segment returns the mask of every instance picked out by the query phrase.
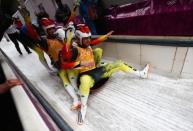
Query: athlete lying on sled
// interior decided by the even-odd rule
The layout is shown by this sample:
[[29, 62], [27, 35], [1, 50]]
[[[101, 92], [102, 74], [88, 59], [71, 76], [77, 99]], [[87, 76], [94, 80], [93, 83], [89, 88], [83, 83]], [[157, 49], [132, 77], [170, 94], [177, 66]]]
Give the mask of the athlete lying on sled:
[[[86, 25], [82, 24], [78, 25], [75, 32], [75, 41], [72, 40], [73, 35], [73, 31], [69, 30], [66, 32], [68, 37], [67, 38], [67, 42], [64, 46], [61, 53], [61, 68], [65, 70], [68, 70], [67, 73], [60, 73], [60, 76], [67, 76], [64, 78], [68, 78], [64, 84], [64, 86], [69, 86], [70, 82], [76, 90], [78, 90], [80, 96], [81, 104], [81, 108], [78, 117], [78, 124], [82, 124], [85, 119], [87, 106], [87, 102], [90, 92], [94, 86], [102, 82], [103, 82], [111, 76], [114, 72], [121, 71], [128, 73], [132, 73], [142, 78], [147, 78], [148, 76], [149, 65], [147, 64], [144, 69], [140, 71], [135, 69], [121, 61], [117, 61], [115, 62], [109, 63], [103, 66], [100, 65], [101, 61], [102, 53], [102, 49], [98, 48], [97, 48], [93, 50], [91, 46], [95, 45], [105, 40], [113, 32], [109, 32], [108, 34], [101, 37], [99, 39], [91, 40], [91, 33], [89, 29]], [[72, 42], [75, 46], [72, 46]], [[77, 83], [79, 83], [78, 87]], [[66, 74], [69, 73], [70, 75]]]
[[[32, 23], [30, 17], [30, 13], [26, 8], [24, 4], [21, 0], [20, 4], [19, 11], [22, 16], [23, 16], [25, 23], [25, 25], [23, 25], [20, 31], [20, 34], [27, 45], [30, 48], [35, 51], [38, 56], [40, 61], [44, 66], [51, 74], [56, 73], [56, 71], [49, 67], [49, 66], [44, 56], [44, 52], [48, 54], [47, 51], [48, 51], [48, 47], [47, 40], [46, 36], [48, 36], [44, 30], [43, 31], [42, 26], [40, 22], [43, 19], [47, 20], [54, 22], [54, 27], [56, 22], [50, 19], [49, 18], [48, 14], [44, 12], [45, 13], [41, 12], [37, 14], [38, 23], [39, 25]], [[76, 16], [76, 11], [79, 5], [80, 0], [77, 0], [74, 4], [74, 5], [71, 12], [71, 16], [66, 17], [67, 23], [68, 23], [73, 20]], [[56, 31], [59, 37], [56, 39], [60, 39], [62, 37], [64, 37], [63, 32], [64, 32], [61, 28], [64, 28], [62, 27], [60, 28], [56, 28], [58, 29]], [[65, 17], [65, 13], [64, 11], [63, 17]], [[46, 28], [45, 30], [47, 30]]]
[[[78, 88], [80, 93], [81, 102], [81, 108], [79, 116], [79, 124], [81, 124], [85, 118], [87, 105], [87, 100], [91, 89], [98, 83], [99, 83], [105, 79], [110, 77], [114, 72], [121, 70], [127, 72], [133, 73], [141, 77], [146, 77], [149, 66], [148, 64], [144, 69], [145, 70], [140, 71], [128, 66], [122, 62], [116, 62], [109, 64], [100, 67], [100, 62], [102, 55], [102, 50], [99, 48], [97, 48], [93, 51], [90, 46], [95, 45], [101, 42], [107, 38], [110, 33], [98, 39], [91, 41], [90, 38], [91, 36], [90, 31], [87, 26], [83, 25], [79, 25], [75, 33], [76, 35], [76, 39], [77, 47], [73, 48], [70, 44], [72, 44], [71, 42], [72, 37], [68, 37], [67, 47], [63, 48], [62, 55], [62, 60], [58, 60], [59, 52], [63, 46], [63, 43], [58, 42], [53, 36], [51, 39], [47, 39], [47, 43], [48, 43], [47, 47], [46, 52], [50, 57], [54, 61], [52, 61], [55, 66], [56, 64], [59, 71], [59, 75], [63, 81], [64, 86], [67, 91], [71, 96], [73, 98], [73, 102], [72, 109], [76, 109], [80, 107], [80, 103], [78, 98], [73, 88], [77, 89], [77, 79], [80, 84]], [[25, 20], [28, 31], [30, 37], [34, 39], [39, 39], [39, 38], [34, 31], [32, 26], [30, 22], [29, 15], [25, 15]], [[42, 54], [43, 54], [42, 50], [35, 45], [31, 48], [36, 51], [44, 65], [49, 69], [44, 61], [45, 59]], [[45, 28], [49, 33], [53, 33], [51, 28]], [[51, 45], [60, 45], [56, 48], [51, 48], [50, 44]], [[71, 35], [65, 35], [67, 36], [73, 36]], [[73, 86], [72, 88], [71, 83]]]

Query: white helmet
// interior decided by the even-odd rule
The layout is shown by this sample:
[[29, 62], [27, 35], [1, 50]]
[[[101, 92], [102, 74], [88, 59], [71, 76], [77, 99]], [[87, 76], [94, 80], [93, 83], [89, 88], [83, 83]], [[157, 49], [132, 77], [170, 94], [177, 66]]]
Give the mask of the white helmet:
[[69, 37], [69, 33], [72, 32], [73, 34], [72, 35], [74, 36], [72, 36], [74, 39], [75, 33], [74, 35], [75, 29], [73, 22], [69, 22], [69, 23], [65, 29], [63, 26], [57, 26], [58, 28], [55, 33], [57, 34], [57, 38], [62, 41], [63, 41]]
[[79, 38], [80, 40], [80, 44], [82, 44], [82, 38], [92, 37], [91, 36], [91, 32], [89, 28], [89, 27], [84, 24], [78, 24], [75, 32], [75, 36]]
[[60, 28], [56, 30], [55, 34], [56, 34], [58, 39], [64, 42], [64, 40], [66, 37], [65, 36], [65, 32], [64, 28]]
[[74, 23], [73, 22], [69, 22], [65, 30], [66, 34], [65, 33], [66, 36], [64, 37], [68, 38], [69, 37], [69, 33], [72, 32], [73, 37], [72, 35], [73, 39], [75, 36], [75, 30]]
[[89, 37], [91, 36], [91, 32], [88, 26], [84, 24], [78, 24], [77, 27], [75, 35], [80, 38]]

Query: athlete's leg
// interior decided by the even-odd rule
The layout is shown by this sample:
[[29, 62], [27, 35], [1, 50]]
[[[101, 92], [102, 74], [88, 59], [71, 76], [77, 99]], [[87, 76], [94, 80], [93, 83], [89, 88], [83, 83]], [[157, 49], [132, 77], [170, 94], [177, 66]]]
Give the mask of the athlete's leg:
[[68, 81], [67, 71], [63, 70], [60, 70], [59, 73], [60, 78], [62, 79], [63, 83], [65, 89], [72, 98], [73, 100], [73, 104], [71, 108], [72, 109], [78, 109], [80, 106], [80, 104], [77, 94], [76, 94], [74, 89], [70, 84], [69, 79]]
[[81, 108], [80, 115], [78, 121], [79, 124], [82, 124], [85, 118], [86, 114], [87, 107], [87, 103], [90, 91], [90, 88], [92, 88], [94, 84], [95, 83], [93, 78], [91, 76], [87, 75], [82, 75], [80, 78], [80, 88], [79, 86], [80, 92], [81, 104]]
[[8, 35], [10, 39], [14, 44], [16, 49], [19, 53], [21, 55], [22, 55], [21, 48], [20, 50], [19, 44], [16, 38], [17, 38], [17, 37], [16, 33], [12, 33], [14, 34], [8, 34]]
[[99, 67], [101, 63], [102, 56], [103, 50], [100, 48], [96, 48], [96, 50], [95, 48], [93, 52], [94, 54], [94, 58], [96, 66]]
[[49, 67], [49, 66], [45, 58], [44, 53], [42, 49], [36, 46], [35, 45], [32, 49], [36, 52], [38, 56], [40, 61], [49, 72], [50, 73], [56, 73], [56, 71], [55, 71]]
[[19, 42], [20, 40], [20, 42], [23, 46], [27, 52], [28, 54], [32, 53], [27, 45], [22, 37], [26, 37], [21, 35], [23, 34], [16, 33], [16, 38]]
[[106, 71], [103, 76], [104, 78], [109, 77], [115, 72], [121, 71], [129, 73], [131, 73], [138, 76], [142, 78], [147, 78], [148, 76], [149, 65], [148, 63], [144, 69], [140, 71], [128, 65], [121, 61], [115, 61], [117, 62], [110, 63], [104, 66], [105, 71]]
[[75, 69], [70, 69], [72, 70], [67, 70], [68, 78], [71, 84], [74, 88], [77, 94], [79, 94], [77, 82], [78, 82], [78, 79], [79, 71]]

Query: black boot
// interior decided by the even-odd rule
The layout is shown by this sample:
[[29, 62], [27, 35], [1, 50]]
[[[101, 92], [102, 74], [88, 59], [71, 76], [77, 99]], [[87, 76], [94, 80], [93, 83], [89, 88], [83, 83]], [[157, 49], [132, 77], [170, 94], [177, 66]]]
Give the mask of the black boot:
[[33, 52], [29, 51], [28, 54], [31, 54]]
[[18, 53], [21, 55], [23, 55], [23, 53], [21, 52]]

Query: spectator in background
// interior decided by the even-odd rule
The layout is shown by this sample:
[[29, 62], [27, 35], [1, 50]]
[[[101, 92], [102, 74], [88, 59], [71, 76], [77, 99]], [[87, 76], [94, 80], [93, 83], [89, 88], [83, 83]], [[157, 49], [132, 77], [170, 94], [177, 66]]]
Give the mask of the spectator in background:
[[[21, 123], [20, 123], [18, 115], [16, 110], [12, 98], [11, 100], [11, 95], [9, 92], [5, 93], [7, 91], [15, 85], [21, 84], [22, 83], [18, 80], [6, 80], [5, 77], [3, 70], [1, 66], [1, 55], [0, 58], [0, 97], [0, 101], [1, 105], [0, 112], [0, 130], [3, 131], [13, 130], [16, 131], [23, 131]], [[13, 4], [17, 2], [15, 1], [17, 0], [12, 0], [11, 2], [7, 0], [1, 0], [0, 3], [0, 42], [6, 30], [10, 25], [11, 25], [13, 21], [11, 16], [16, 12], [17, 8], [16, 3], [15, 5]], [[5, 94], [2, 94], [3, 93]]]
[[21, 21], [18, 17], [14, 17], [13, 20], [14, 18], [14, 23], [17, 29], [20, 30], [21, 30], [21, 29], [23, 25]]
[[[12, 16], [14, 12], [15, 14], [16, 8], [16, 6], [14, 9], [14, 5], [12, 3], [14, 3], [14, 2], [13, 0], [11, 5], [9, 1], [1, 0], [0, 3], [0, 42], [4, 34], [6, 29], [13, 23], [13, 20], [11, 16]], [[0, 54], [0, 94], [2, 94], [9, 90], [11, 88], [15, 86], [16, 85], [20, 84], [22, 83], [18, 80], [6, 80], [4, 72], [2, 68], [1, 64], [3, 60], [3, 57], [1, 53]], [[3, 106], [2, 102], [0, 102], [1, 104], [1, 108], [2, 110]], [[5, 124], [0, 121], [2, 126], [2, 124]], [[1, 118], [3, 118], [2, 115], [1, 116], [0, 114]], [[0, 111], [1, 113], [1, 109]]]
[[7, 80], [5, 79], [2, 68], [0, 65], [0, 94], [2, 94], [6, 92], [10, 89], [16, 85], [20, 85], [22, 83], [20, 81], [15, 79]]
[[22, 84], [20, 80], [16, 79], [6, 79], [3, 68], [2, 69], [1, 63], [3, 60], [1, 54], [0, 55], [0, 101], [1, 105], [0, 112], [0, 130], [3, 131], [8, 131], [12, 130], [17, 131], [23, 131], [21, 123], [20, 123], [18, 115], [15, 107], [14, 104], [11, 94], [9, 91], [9, 90], [17, 85], [21, 85]]
[[79, 10], [79, 12], [81, 16], [85, 22], [89, 27], [91, 31], [92, 35], [97, 35], [97, 33], [95, 25], [93, 21], [97, 19], [98, 17], [97, 13], [96, 4], [98, 1], [99, 0], [81, 0]]
[[64, 4], [60, 1], [62, 0], [56, 0], [56, 2], [58, 6], [58, 7], [55, 14], [55, 18], [57, 22], [57, 24], [60, 24], [61, 26], [65, 26], [67, 23], [71, 15], [71, 11], [68, 5], [66, 4]]
[[[28, 54], [32, 53], [31, 52], [27, 46], [23, 41], [19, 33], [19, 30], [17, 30], [15, 25], [13, 23], [6, 31], [5, 33], [9, 36], [10, 40], [14, 43], [15, 46], [20, 55], [22, 55], [22, 53], [20, 49], [18, 41], [22, 42], [21, 43], [24, 47]], [[7, 40], [8, 42], [8, 39]]]
[[5, 13], [1, 10], [0, 11], [0, 22], [1, 20], [0, 25], [0, 42], [2, 38], [6, 29], [8, 28], [13, 21], [10, 15]]
[[60, 1], [62, 0], [56, 0], [56, 2], [58, 6], [58, 7], [55, 14], [55, 18], [57, 23], [56, 24], [57, 27], [56, 28], [64, 27], [71, 21], [76, 24], [84, 23], [83, 22], [82, 17], [81, 17], [77, 15], [77, 11], [76, 11], [79, 6], [80, 2], [79, 4], [80, 1], [79, 0], [75, 0], [73, 6], [72, 10], [70, 10], [69, 6], [66, 4], [64, 4]]

